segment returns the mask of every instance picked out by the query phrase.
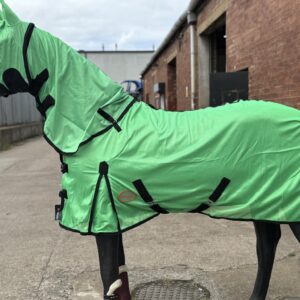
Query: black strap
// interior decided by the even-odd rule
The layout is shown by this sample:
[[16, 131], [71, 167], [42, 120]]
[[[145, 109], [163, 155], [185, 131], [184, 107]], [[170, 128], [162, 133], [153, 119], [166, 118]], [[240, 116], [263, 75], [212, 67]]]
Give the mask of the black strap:
[[45, 117], [46, 115], [46, 111], [51, 107], [55, 105], [55, 101], [54, 98], [52, 98], [49, 94], [42, 103], [41, 101], [40, 103], [37, 108], [38, 108], [39, 112]]
[[133, 184], [137, 190], [142, 199], [148, 204], [150, 208], [159, 213], [165, 214], [169, 213], [168, 211], [164, 209], [154, 202], [153, 198], [152, 197], [149, 193], [142, 181], [141, 179], [134, 181]]
[[117, 122], [119, 122], [123, 119], [126, 114], [130, 109], [137, 101], [136, 99], [133, 99], [129, 104], [124, 110], [119, 117], [118, 116]]
[[213, 192], [208, 198], [209, 200], [205, 203], [203, 203], [200, 205], [195, 209], [189, 212], [194, 213], [199, 213], [207, 209], [219, 199], [227, 187], [229, 185], [230, 181], [229, 179], [224, 177], [220, 182], [216, 188]]
[[104, 119], [105, 119], [111, 123], [112, 123], [113, 127], [119, 132], [122, 130], [120, 126], [119, 126], [117, 121], [111, 116], [103, 110], [100, 108], [99, 107], [98, 112]]

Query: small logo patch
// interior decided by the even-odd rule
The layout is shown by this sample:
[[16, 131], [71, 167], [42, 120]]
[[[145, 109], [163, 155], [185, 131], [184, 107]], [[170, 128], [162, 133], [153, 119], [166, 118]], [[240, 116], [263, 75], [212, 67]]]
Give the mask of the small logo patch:
[[133, 192], [129, 190], [125, 190], [121, 192], [120, 192], [118, 196], [118, 200], [123, 203], [125, 203], [133, 201], [137, 199], [137, 194], [136, 194]]

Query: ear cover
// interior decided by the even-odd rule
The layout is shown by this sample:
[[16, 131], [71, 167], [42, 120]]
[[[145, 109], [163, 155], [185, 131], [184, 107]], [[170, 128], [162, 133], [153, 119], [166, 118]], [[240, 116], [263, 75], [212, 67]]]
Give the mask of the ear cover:
[[6, 21], [8, 24], [12, 26], [19, 22], [20, 22], [20, 20], [17, 16], [9, 7], [4, 1], [5, 0], [0, 0], [0, 3], [2, 7], [1, 15], [0, 13], [2, 19]]

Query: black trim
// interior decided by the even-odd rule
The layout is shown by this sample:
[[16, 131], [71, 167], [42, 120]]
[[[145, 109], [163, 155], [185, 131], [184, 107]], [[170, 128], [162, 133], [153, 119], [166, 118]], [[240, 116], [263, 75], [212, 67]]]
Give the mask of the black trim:
[[196, 209], [189, 211], [192, 213], [200, 213], [207, 209], [217, 201], [221, 196], [227, 187], [229, 185], [230, 181], [228, 178], [224, 177], [220, 182], [216, 188], [213, 192], [208, 198], [209, 200], [205, 203], [201, 203]]
[[92, 228], [94, 216], [96, 204], [99, 192], [100, 185], [103, 177], [103, 175], [100, 171], [101, 167], [101, 165], [100, 163], [99, 170], [99, 175], [97, 181], [93, 198], [92, 203], [90, 214], [90, 215], [88, 230], [90, 233]]
[[109, 195], [110, 201], [116, 217], [118, 230], [118, 233], [121, 233], [121, 228], [119, 219], [115, 204], [113, 195], [109, 179], [107, 175], [104, 175], [104, 176], [106, 183]]
[[32, 34], [35, 27], [36, 26], [32, 23], [30, 23], [27, 28], [24, 38], [23, 49], [23, 57], [25, 70], [29, 86], [31, 86], [32, 82], [32, 78], [30, 72], [29, 65], [28, 61], [27, 52]]
[[133, 105], [137, 102], [139, 102], [134, 98], [124, 110], [121, 114], [117, 119], [117, 122], [120, 122], [124, 117]]
[[154, 201], [152, 197], [141, 180], [140, 179], [135, 181], [134, 180], [133, 184], [141, 197], [149, 206], [152, 209], [158, 213], [166, 214], [170, 213], [168, 211], [161, 207], [156, 203]]
[[100, 108], [99, 108], [97, 112], [106, 120], [111, 123], [112, 123], [113, 127], [119, 132], [122, 130], [120, 126], [119, 126], [117, 121], [110, 115]]
[[[59, 226], [64, 229], [71, 232], [78, 233], [83, 236], [90, 236], [88, 235], [96, 236], [103, 235], [112, 236], [119, 235], [120, 233], [120, 232], [102, 232], [98, 233], [88, 232], [82, 232], [79, 230], [73, 229], [66, 226], [60, 223], [59, 222]], [[122, 230], [121, 229], [121, 234], [122, 233], [126, 232], [131, 229], [133, 229], [145, 223], [158, 216], [160, 214], [156, 214], [146, 219], [126, 228]]]

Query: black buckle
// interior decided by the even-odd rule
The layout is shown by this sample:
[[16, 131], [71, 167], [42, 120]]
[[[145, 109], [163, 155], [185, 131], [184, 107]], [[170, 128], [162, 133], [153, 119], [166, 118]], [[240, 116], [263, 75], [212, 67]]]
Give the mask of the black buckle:
[[68, 199], [67, 190], [62, 190], [59, 192], [59, 196], [61, 199], [61, 204], [59, 205], [55, 205], [55, 220], [59, 220], [60, 222], [61, 218], [62, 211], [64, 207], [65, 199]]
[[64, 163], [62, 163], [61, 166], [61, 171], [63, 174], [68, 172], [68, 165]]

